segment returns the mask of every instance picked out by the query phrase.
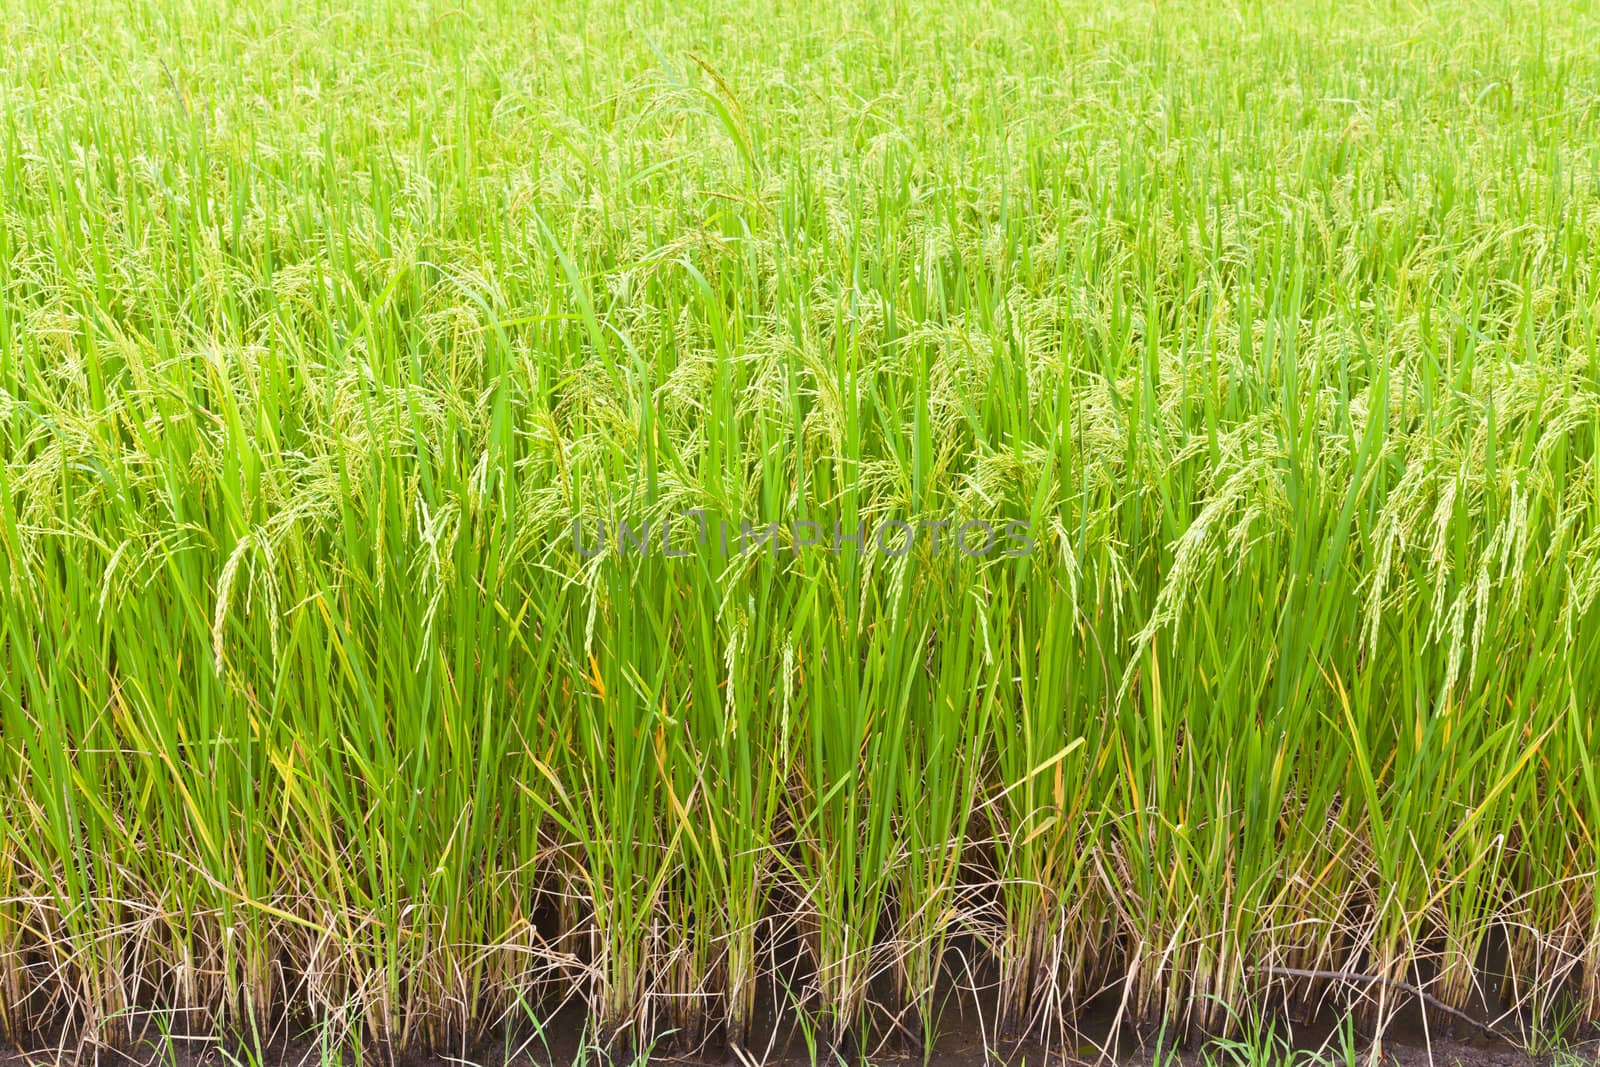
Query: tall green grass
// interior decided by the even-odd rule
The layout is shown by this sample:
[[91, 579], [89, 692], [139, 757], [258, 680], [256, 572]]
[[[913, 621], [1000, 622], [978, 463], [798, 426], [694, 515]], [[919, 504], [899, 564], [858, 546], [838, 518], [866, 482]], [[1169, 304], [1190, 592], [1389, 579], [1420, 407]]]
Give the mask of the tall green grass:
[[[927, 3], [461, 4], [21, 0], [0, 44], [0, 954], [0, 1024], [124, 1040], [171, 1014], [196, 1031], [316, 1021], [363, 1040], [427, 1046], [525, 1010], [580, 1002], [607, 1038], [745, 1040], [764, 997], [839, 1046], [872, 1033], [925, 1042], [965, 995], [1012, 1033], [1051, 1036], [1103, 988], [1131, 1015], [1212, 1030], [1261, 1005], [1352, 993], [1263, 969], [1343, 970], [1421, 985], [1452, 1006], [1472, 999], [1489, 938], [1507, 944], [1513, 1002], [1600, 1018], [1600, 363], [1596, 363], [1600, 203], [1600, 26], [1586, 4]], [[804, 531], [936, 520], [1027, 523], [1034, 552], [969, 556], [921, 537], [908, 555], [800, 547]], [[676, 555], [580, 551], [572, 521], [677, 522]], [[776, 544], [724, 552], [717, 520], [778, 523]]]

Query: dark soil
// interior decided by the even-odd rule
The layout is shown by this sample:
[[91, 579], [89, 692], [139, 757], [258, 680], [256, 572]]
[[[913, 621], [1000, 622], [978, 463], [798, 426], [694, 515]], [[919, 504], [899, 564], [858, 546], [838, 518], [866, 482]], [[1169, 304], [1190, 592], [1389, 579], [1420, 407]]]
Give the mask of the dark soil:
[[[955, 1029], [923, 1057], [890, 1048], [867, 1054], [865, 1060], [876, 1067], [1070, 1067], [1102, 1064], [1115, 1067], [1279, 1067], [1287, 1061], [1280, 1044], [1264, 1058], [1247, 1059], [1218, 1044], [1171, 1051], [1128, 1030], [1096, 1040], [1084, 1035], [1064, 1052], [1029, 1043], [992, 1045], [978, 1027]], [[280, 1042], [260, 1059], [241, 1050], [230, 1051], [216, 1041], [190, 1040], [165, 1046], [153, 1041], [130, 1050], [39, 1044], [30, 1048], [11, 1047], [0, 1052], [0, 1067], [52, 1064], [93, 1065], [97, 1067], [325, 1067], [321, 1050], [311, 1042]], [[1440, 1031], [1436, 1026], [1430, 1034], [1390, 1031], [1382, 1045], [1379, 1067], [1583, 1067], [1600, 1064], [1600, 1038], [1551, 1054], [1533, 1055], [1513, 1044], [1493, 1038]], [[395, 1067], [603, 1067], [593, 1048], [585, 1052], [579, 1027], [562, 1025], [547, 1032], [545, 1044], [529, 1037], [484, 1041], [452, 1051], [427, 1054], [368, 1051], [359, 1057], [362, 1062]], [[686, 1067], [812, 1067], [805, 1043], [795, 1039], [739, 1052], [721, 1047], [698, 1054], [655, 1051], [650, 1062]], [[1308, 1065], [1307, 1055], [1321, 1051], [1324, 1063], [1344, 1064], [1342, 1048], [1313, 1041], [1295, 1041], [1295, 1067]], [[1374, 1064], [1372, 1042], [1357, 1041], [1358, 1064]], [[343, 1063], [355, 1065], [357, 1057], [346, 1053]]]

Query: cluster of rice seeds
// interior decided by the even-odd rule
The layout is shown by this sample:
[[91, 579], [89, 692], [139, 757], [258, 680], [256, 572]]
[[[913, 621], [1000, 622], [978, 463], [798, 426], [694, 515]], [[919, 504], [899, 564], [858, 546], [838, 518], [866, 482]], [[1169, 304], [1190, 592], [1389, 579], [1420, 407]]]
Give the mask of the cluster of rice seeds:
[[[1380, 999], [1379, 1022], [1403, 996], [1270, 972], [1340, 970], [1416, 983], [1457, 1006], [1494, 981], [1529, 1021], [1600, 1014], [1600, 616], [1600, 395], [1594, 266], [1600, 207], [1594, 25], [1576, 9], [1457, 0], [1417, 12], [1363, 5], [919, 3], [523, 5], [367, 1], [333, 16], [301, 0], [217, 6], [134, 0], [107, 19], [90, 3], [23, 0], [0, 42], [0, 769], [0, 1024], [121, 1042], [161, 1027], [249, 1032], [309, 1019], [342, 1038], [417, 1046], [578, 1002], [604, 1041], [746, 1041], [764, 1002], [823, 1042], [928, 1042], [959, 1005], [988, 1012], [1004, 1033], [1061, 1038], [1075, 1011], [1106, 989], [1128, 1015], [1217, 1032], [1246, 1007]], [[966, 555], [953, 539], [964, 521], [1026, 524], [1032, 551]], [[870, 533], [894, 521], [952, 523], [895, 555]], [[1488, 942], [1504, 942], [1507, 975], [1483, 969]], [[647, 553], [619, 534], [651, 523]]]

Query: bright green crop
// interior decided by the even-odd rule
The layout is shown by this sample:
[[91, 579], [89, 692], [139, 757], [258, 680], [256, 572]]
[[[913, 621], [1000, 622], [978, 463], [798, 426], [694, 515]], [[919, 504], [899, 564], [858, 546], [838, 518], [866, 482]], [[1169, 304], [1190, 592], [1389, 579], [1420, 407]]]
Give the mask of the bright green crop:
[[[1247, 1009], [1404, 992], [1269, 974], [1264, 968], [1346, 971], [1419, 985], [1454, 1006], [1485, 984], [1536, 1013], [1600, 1014], [1600, 24], [1583, 3], [702, 0], [616, 4], [498, 0], [18, 0], [0, 27], [0, 1024], [125, 1042], [170, 1017], [196, 1034], [320, 1024], [358, 1041], [433, 1048], [518, 1013], [580, 1001], [604, 1037], [744, 1040], [763, 1002], [827, 1042], [927, 1040], [957, 1008], [992, 1007], [998, 1032], [1060, 1039], [1076, 1008], [1110, 986], [1129, 1016], [1218, 1032]], [[1501, 944], [1512, 978], [1482, 968]]]

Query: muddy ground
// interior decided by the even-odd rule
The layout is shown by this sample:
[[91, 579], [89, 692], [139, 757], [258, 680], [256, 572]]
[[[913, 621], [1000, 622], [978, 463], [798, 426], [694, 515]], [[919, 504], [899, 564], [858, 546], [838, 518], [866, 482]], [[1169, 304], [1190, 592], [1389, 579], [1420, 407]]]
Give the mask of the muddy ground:
[[[1176, 1049], [1130, 1027], [1081, 1033], [1054, 1050], [1032, 1043], [995, 1043], [986, 1039], [982, 1027], [952, 1025], [925, 1058], [888, 1045], [849, 1059], [882, 1067], [1067, 1067], [1098, 1065], [1113, 1067], [1279, 1067], [1290, 1062], [1299, 1067], [1320, 1061], [1341, 1066], [1347, 1059], [1341, 1042], [1329, 1038], [1330, 1026], [1299, 1027], [1262, 1056], [1239, 1057], [1226, 1045], [1192, 1046]], [[1380, 1051], [1367, 1038], [1356, 1037], [1357, 1063], [1370, 1065], [1377, 1050], [1382, 1067], [1583, 1067], [1600, 1064], [1600, 1034], [1588, 1035], [1557, 1052], [1533, 1053], [1515, 1043], [1478, 1033], [1462, 1033], [1464, 1027], [1432, 1025], [1425, 1030], [1404, 1019], [1387, 1029]], [[0, 1067], [68, 1063], [83, 1067], [321, 1067], [331, 1061], [313, 1042], [278, 1041], [259, 1059], [241, 1049], [230, 1050], [214, 1040], [188, 1039], [118, 1050], [39, 1041], [12, 1044], [0, 1051]], [[458, 1049], [428, 1054], [367, 1051], [360, 1060], [389, 1067], [600, 1067], [594, 1050], [586, 1050], [580, 1025], [555, 1025], [541, 1039], [528, 1033], [483, 1040]], [[763, 1046], [737, 1051], [720, 1046], [697, 1053], [658, 1049], [648, 1058], [652, 1063], [682, 1067], [808, 1067], [813, 1062], [806, 1043], [793, 1033], [781, 1040], [774, 1033]], [[358, 1057], [348, 1053], [337, 1059], [354, 1066]]]

